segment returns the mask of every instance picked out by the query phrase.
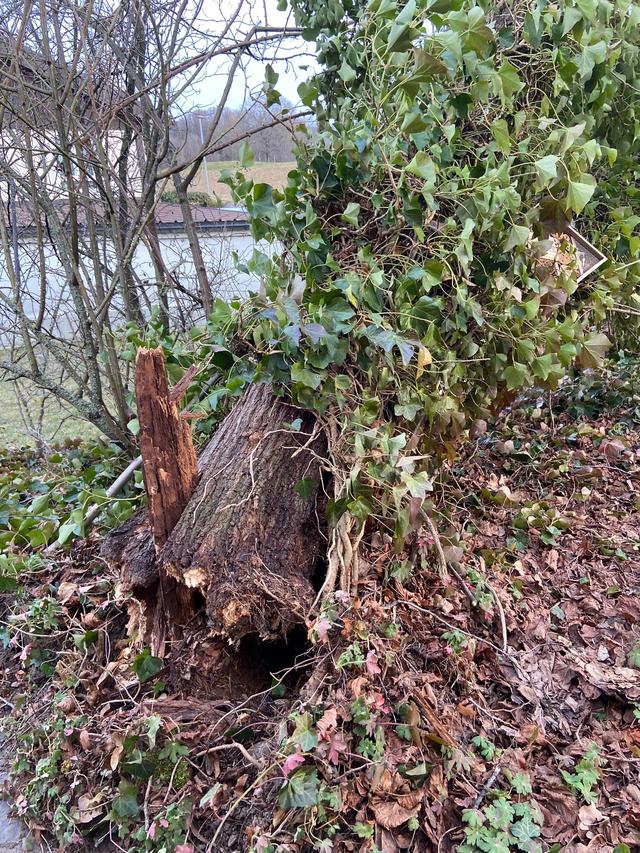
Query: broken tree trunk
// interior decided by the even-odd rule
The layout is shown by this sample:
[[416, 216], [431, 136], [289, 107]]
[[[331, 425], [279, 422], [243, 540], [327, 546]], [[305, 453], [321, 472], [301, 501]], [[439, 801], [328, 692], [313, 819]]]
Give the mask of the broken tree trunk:
[[137, 354], [135, 384], [143, 475], [148, 501], [148, 513], [156, 551], [160, 552], [198, 484], [197, 463], [189, 423], [180, 417], [177, 405], [170, 397], [166, 376], [162, 348], [152, 349], [140, 349]]
[[[324, 502], [320, 483], [327, 442], [312, 413], [302, 412], [276, 396], [270, 385], [251, 385], [215, 433], [198, 460], [201, 481], [157, 557], [145, 542], [150, 540], [149, 524], [142, 512], [109, 536], [102, 553], [121, 570], [125, 584], [140, 600], [148, 602], [150, 586], [159, 570], [174, 581], [182, 596], [190, 600], [192, 609], [200, 605], [214, 634], [236, 641], [252, 632], [266, 639], [284, 635], [296, 624], [302, 623], [314, 599], [313, 575], [327, 548], [323, 530]], [[298, 430], [289, 425], [297, 418], [301, 421]], [[294, 488], [303, 479], [303, 487]]]
[[[270, 385], [251, 385], [212, 438], [203, 455], [201, 482], [161, 554], [162, 566], [183, 585], [200, 590], [206, 598], [207, 619], [216, 632], [236, 639], [253, 631], [264, 637], [276, 636], [303, 620], [313, 601], [312, 577], [322, 546], [319, 516], [315, 500], [320, 480], [321, 459], [326, 448], [321, 431], [314, 435], [315, 417], [304, 412], [299, 432], [288, 426], [300, 412], [276, 397]], [[300, 495], [294, 486], [304, 479]]]
[[[196, 456], [188, 421], [181, 419], [177, 404], [169, 393], [161, 347], [151, 350], [142, 348], [137, 352], [135, 385], [143, 475], [148, 502], [147, 515], [156, 554], [160, 552], [197, 486], [198, 477]], [[191, 596], [164, 571], [160, 564], [158, 598], [153, 621], [152, 644], [156, 653], [162, 652], [168, 623], [183, 622], [193, 614]]]

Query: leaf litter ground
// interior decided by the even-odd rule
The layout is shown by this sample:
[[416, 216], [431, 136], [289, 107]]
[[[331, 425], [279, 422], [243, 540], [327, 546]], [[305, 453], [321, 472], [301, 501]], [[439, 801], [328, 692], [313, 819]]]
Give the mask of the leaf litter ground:
[[132, 645], [126, 625], [136, 610], [120, 601], [93, 542], [78, 546], [69, 558], [35, 566], [21, 595], [5, 596], [3, 696], [8, 710], [4, 728], [16, 755], [13, 781], [6, 789], [37, 841], [77, 850], [105, 841], [108, 849], [191, 851], [464, 851], [623, 851], [640, 849], [640, 407], [631, 376], [587, 378], [548, 398], [512, 409], [493, 430], [474, 440], [443, 472], [444, 487], [431, 509], [448, 567], [444, 572], [430, 529], [418, 527], [402, 553], [395, 553], [389, 536], [373, 531], [363, 549], [357, 600], [336, 595], [289, 645], [265, 649], [256, 641], [233, 653], [195, 630], [173, 661], [158, 662]]

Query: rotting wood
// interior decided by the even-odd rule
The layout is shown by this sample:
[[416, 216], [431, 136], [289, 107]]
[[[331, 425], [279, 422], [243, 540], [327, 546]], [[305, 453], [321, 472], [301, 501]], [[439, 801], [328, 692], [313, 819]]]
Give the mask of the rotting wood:
[[[187, 505], [197, 485], [198, 478], [196, 457], [189, 423], [180, 417], [176, 400], [179, 394], [171, 395], [168, 388], [162, 349], [142, 349], [137, 353], [135, 382], [143, 476], [148, 500], [147, 513], [156, 554], [160, 552]], [[174, 627], [187, 621], [194, 611], [191, 593], [168, 575], [160, 566], [158, 587], [152, 624], [151, 641], [155, 653], [162, 654], [167, 628], [174, 634]], [[142, 540], [139, 546], [144, 550]]]
[[[201, 482], [159, 557], [166, 571], [185, 585], [196, 589], [205, 597], [208, 622], [217, 633], [235, 639], [253, 631], [265, 638], [285, 634], [296, 624], [303, 623], [314, 596], [312, 578], [319, 556], [325, 550], [320, 521], [324, 514], [317, 504], [326, 440], [312, 413], [304, 412], [299, 429], [289, 427], [301, 412], [277, 397], [270, 385], [250, 385], [230, 414], [226, 417], [200, 457]], [[304, 494], [299, 494], [294, 487], [304, 479]]]
[[[154, 550], [144, 509], [123, 526], [109, 534], [102, 549], [103, 556], [120, 572], [123, 591], [130, 591], [140, 601], [149, 628], [150, 602], [155, 598], [160, 566], [164, 575], [176, 584], [176, 591], [191, 602], [192, 612], [201, 612], [214, 633], [236, 641], [249, 632], [267, 639], [285, 635], [297, 624], [303, 623], [314, 598], [313, 575], [327, 551], [324, 527], [324, 492], [321, 487], [327, 440], [312, 413], [303, 413], [276, 395], [271, 385], [250, 385], [222, 423], [197, 461], [201, 479], [181, 518], [157, 557]], [[183, 622], [190, 618], [189, 607], [177, 617]], [[300, 480], [306, 481], [302, 495], [294, 488]], [[295, 430], [290, 423], [300, 418], [300, 426]]]
[[167, 382], [162, 348], [150, 349], [141, 348], [137, 354], [135, 383], [139, 428], [139, 439], [145, 488], [148, 499], [148, 513], [156, 551], [160, 551], [181, 515], [197, 485], [197, 463], [189, 423], [180, 417], [177, 405], [171, 398]]

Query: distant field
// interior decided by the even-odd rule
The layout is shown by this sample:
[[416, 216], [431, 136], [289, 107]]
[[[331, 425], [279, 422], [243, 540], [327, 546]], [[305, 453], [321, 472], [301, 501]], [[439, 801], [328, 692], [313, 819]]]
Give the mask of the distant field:
[[[246, 169], [247, 175], [256, 181], [266, 183], [279, 188], [283, 187], [286, 183], [288, 171], [296, 167], [294, 161], [284, 163], [257, 163]], [[232, 200], [229, 188], [218, 180], [221, 170], [226, 169], [233, 171], [239, 169], [239, 163], [235, 161], [216, 161], [208, 163], [209, 185], [210, 194], [215, 197], [217, 195], [224, 204], [231, 204]], [[207, 192], [204, 168], [202, 167], [190, 188], [190, 190]]]
[[[3, 447], [34, 446], [36, 441], [26, 431], [22, 421], [12, 381], [0, 381], [0, 453]], [[82, 438], [97, 437], [100, 433], [87, 422], [75, 417], [69, 417], [69, 412], [62, 409], [55, 399], [49, 397], [46, 402], [42, 428], [44, 440], [58, 442], [68, 438]], [[40, 391], [32, 388], [30, 407], [33, 411], [34, 421], [39, 411]]]

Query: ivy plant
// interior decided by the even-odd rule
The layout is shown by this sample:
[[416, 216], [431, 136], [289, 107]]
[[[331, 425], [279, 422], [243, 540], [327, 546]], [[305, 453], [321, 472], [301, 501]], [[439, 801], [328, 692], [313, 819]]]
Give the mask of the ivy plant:
[[[336, 426], [337, 495], [329, 507], [331, 521], [347, 511], [361, 521], [373, 514], [393, 525], [400, 540], [415, 522], [414, 502], [422, 502], [431, 489], [431, 462], [450, 452], [475, 419], [485, 420], [529, 386], [555, 387], [568, 372], [600, 365], [610, 344], [604, 325], [608, 312], [633, 298], [639, 279], [638, 83], [640, 5], [626, 0], [503, 2], [420, 0], [290, 0], [305, 39], [315, 43], [320, 71], [299, 87], [300, 97], [314, 112], [318, 128], [300, 143], [297, 163], [283, 190], [248, 179], [242, 170], [222, 176], [249, 214], [254, 237], [275, 247], [273, 252], [256, 251], [245, 268], [260, 277], [264, 289], [246, 304], [231, 306], [234, 344], [227, 347], [244, 366], [243, 378], [285, 385], [296, 403]], [[582, 277], [581, 256], [567, 230], [570, 223], [607, 255], [607, 261], [592, 277]], [[264, 83], [268, 90], [278, 83], [273, 76]]]

